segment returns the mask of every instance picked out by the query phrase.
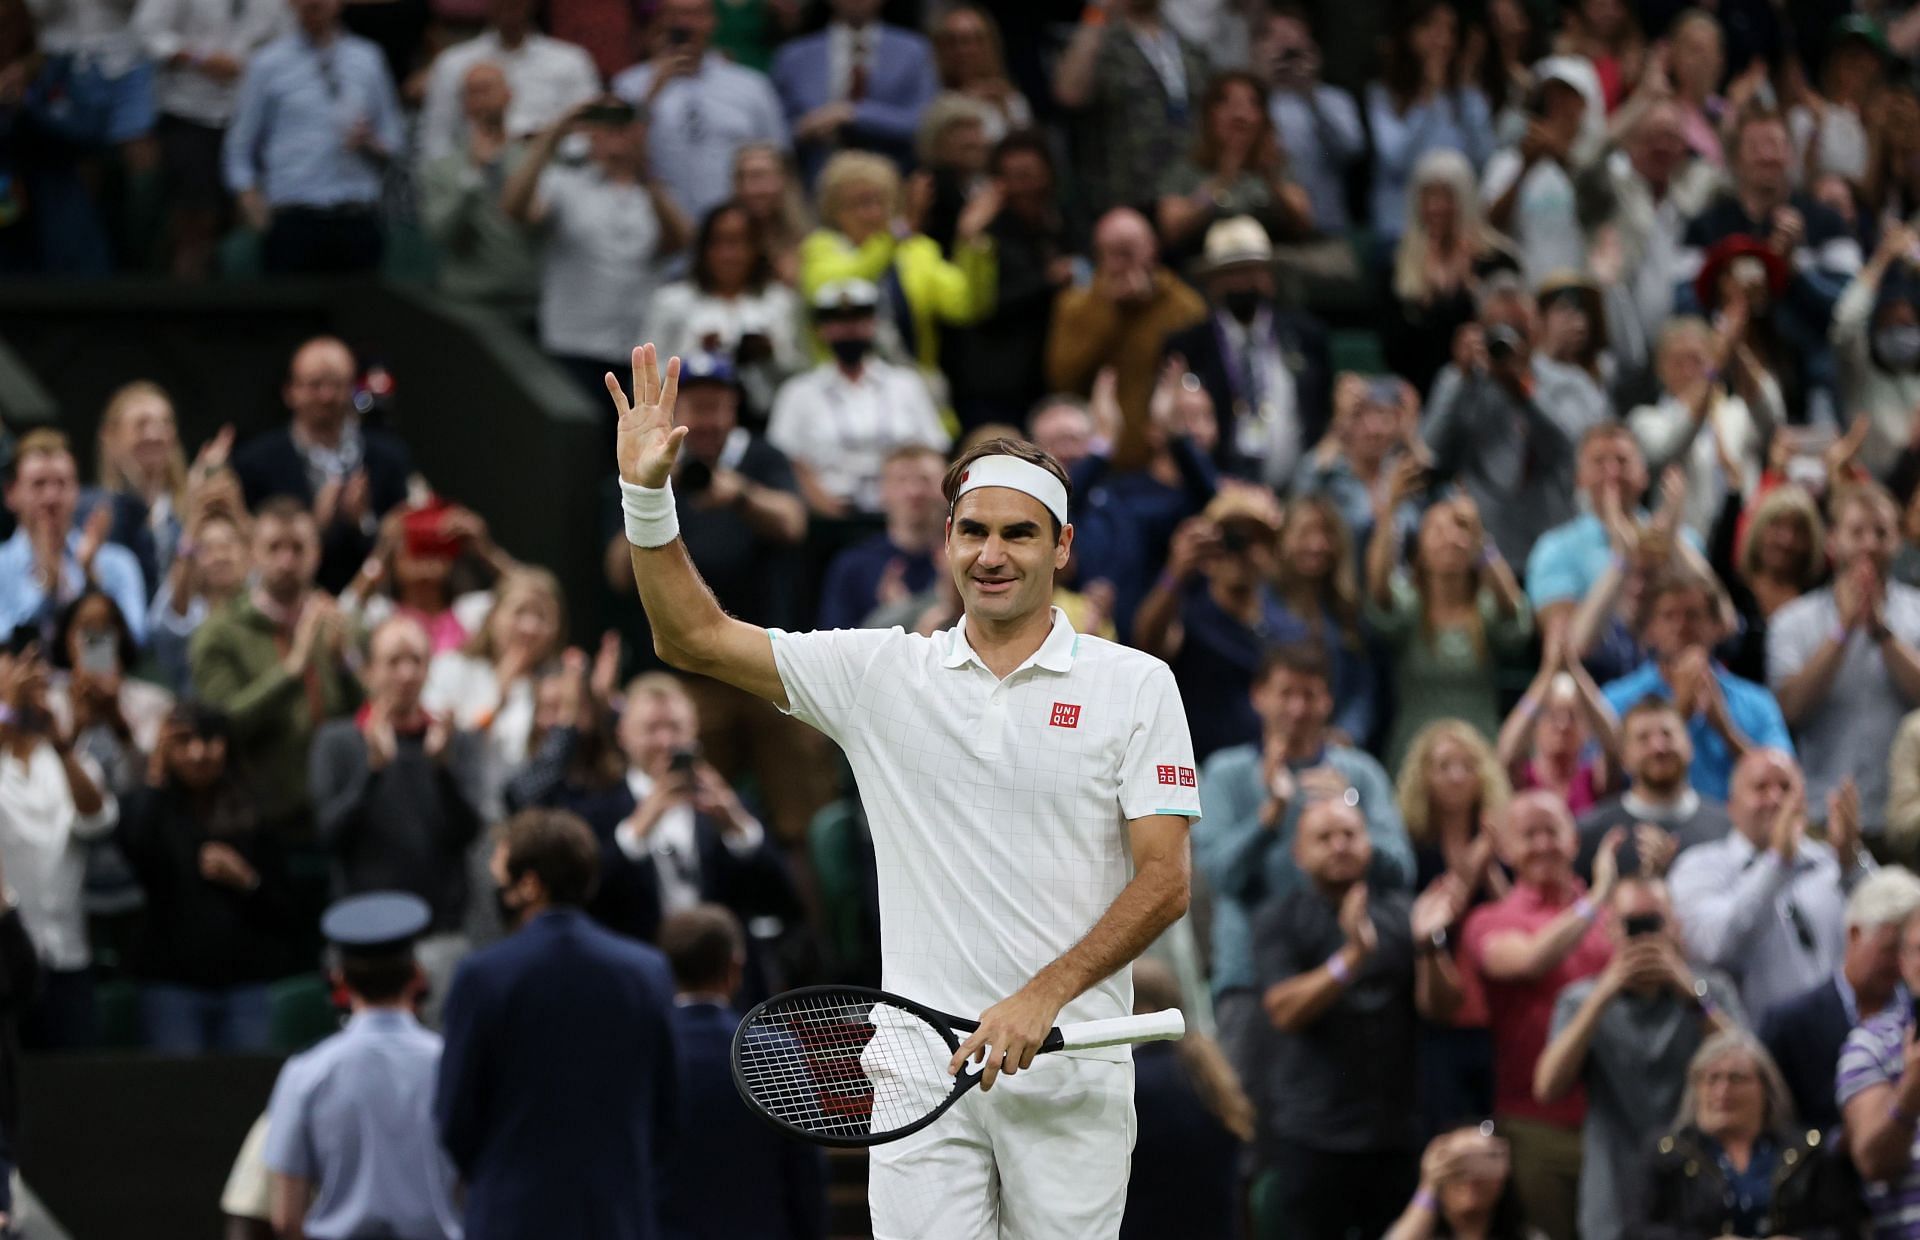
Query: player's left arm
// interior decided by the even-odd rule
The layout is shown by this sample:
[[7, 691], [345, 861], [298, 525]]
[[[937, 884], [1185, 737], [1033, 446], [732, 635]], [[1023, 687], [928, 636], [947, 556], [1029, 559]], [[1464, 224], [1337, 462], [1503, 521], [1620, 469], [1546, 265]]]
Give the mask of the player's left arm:
[[981, 1088], [990, 1089], [1000, 1072], [1010, 1075], [1029, 1067], [1065, 1005], [1139, 956], [1188, 909], [1190, 891], [1189, 817], [1163, 812], [1129, 820], [1128, 827], [1136, 874], [1085, 936], [1069, 950], [1039, 971], [1021, 990], [982, 1013], [979, 1028], [960, 1047], [951, 1060], [950, 1072], [957, 1074], [970, 1057], [986, 1058]]

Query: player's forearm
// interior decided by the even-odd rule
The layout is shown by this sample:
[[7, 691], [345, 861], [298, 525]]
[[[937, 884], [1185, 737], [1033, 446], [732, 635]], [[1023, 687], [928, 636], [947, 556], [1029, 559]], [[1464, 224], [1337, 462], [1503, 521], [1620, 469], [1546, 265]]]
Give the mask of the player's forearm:
[[1138, 957], [1187, 909], [1190, 893], [1190, 863], [1187, 849], [1183, 845], [1176, 858], [1140, 870], [1081, 941], [1034, 976], [1028, 986], [1048, 994], [1063, 1006]]
[[643, 548], [629, 544], [629, 558], [639, 595], [650, 625], [656, 654], [670, 665], [685, 671], [704, 672], [700, 662], [707, 656], [707, 638], [729, 619], [691, 561], [683, 542], [677, 539], [658, 548]]

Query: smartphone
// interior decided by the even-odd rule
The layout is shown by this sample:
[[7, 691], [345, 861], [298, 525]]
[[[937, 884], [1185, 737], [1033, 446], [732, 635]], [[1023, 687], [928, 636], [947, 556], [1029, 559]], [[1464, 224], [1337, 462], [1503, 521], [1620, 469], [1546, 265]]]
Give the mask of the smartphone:
[[584, 108], [580, 114], [580, 121], [591, 124], [622, 126], [632, 123], [637, 118], [637, 113], [633, 106], [624, 102], [604, 102]]
[[681, 776], [692, 776], [698, 757], [697, 749], [689, 747], [674, 750], [669, 763], [669, 772]]
[[117, 634], [108, 631], [82, 634], [77, 662], [78, 670], [94, 675], [110, 676], [120, 673], [119, 654], [119, 640]]
[[458, 558], [460, 550], [459, 540], [445, 533], [445, 518], [450, 506], [436, 497], [425, 506], [409, 512], [402, 520], [406, 554], [413, 559], [429, 559], [450, 560]]
[[1621, 842], [1616, 853], [1616, 873], [1621, 878], [1631, 878], [1639, 876], [1641, 869], [1641, 860], [1636, 839], [1629, 833]]
[[1622, 919], [1622, 928], [1625, 935], [1630, 938], [1656, 934], [1665, 928], [1665, 918], [1661, 913], [1653, 912], [1629, 915]]

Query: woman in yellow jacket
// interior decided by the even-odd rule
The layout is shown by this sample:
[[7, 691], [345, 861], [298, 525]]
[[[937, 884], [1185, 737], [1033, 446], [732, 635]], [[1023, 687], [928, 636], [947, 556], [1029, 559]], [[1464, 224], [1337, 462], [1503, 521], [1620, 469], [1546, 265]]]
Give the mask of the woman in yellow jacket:
[[[891, 161], [870, 153], [850, 151], [835, 155], [824, 167], [817, 183], [818, 213], [823, 225], [805, 238], [799, 252], [802, 302], [810, 305], [816, 291], [830, 282], [856, 278], [874, 282], [888, 301], [882, 314], [912, 334], [906, 345], [944, 405], [944, 384], [937, 369], [940, 325], [966, 326], [992, 313], [996, 296], [996, 263], [992, 240], [985, 232], [1000, 208], [997, 186], [976, 194], [958, 218], [952, 259], [943, 255], [937, 242], [917, 232], [915, 225], [928, 197], [917, 180], [909, 185], [904, 204], [900, 176]], [[827, 353], [815, 338], [812, 343], [816, 356], [824, 359]]]

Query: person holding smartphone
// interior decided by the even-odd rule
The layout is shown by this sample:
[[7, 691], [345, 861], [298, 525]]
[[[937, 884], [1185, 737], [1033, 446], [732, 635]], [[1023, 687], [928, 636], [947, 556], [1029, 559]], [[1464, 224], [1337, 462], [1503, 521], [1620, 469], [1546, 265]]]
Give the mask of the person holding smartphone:
[[1609, 901], [1614, 956], [1599, 976], [1574, 982], [1561, 991], [1554, 1005], [1550, 1039], [1535, 1067], [1533, 1084], [1535, 1100], [1549, 1104], [1584, 1084], [1587, 1098], [1579, 1195], [1580, 1235], [1586, 1240], [1625, 1240], [1632, 1233], [1619, 1205], [1637, 1175], [1643, 1150], [1666, 1129], [1680, 1104], [1693, 1055], [1709, 1036], [1744, 1023], [1737, 990], [1720, 975], [1695, 975], [1682, 953], [1679, 929], [1663, 880], [1622, 876]]
[[93, 1043], [95, 1026], [91, 957], [83, 898], [87, 842], [107, 836], [117, 821], [118, 807], [96, 763], [76, 750], [71, 732], [60, 724], [47, 702], [48, 669], [35, 629], [25, 626], [15, 630], [0, 658], [0, 752], [8, 760], [0, 762], [0, 855], [45, 974], [38, 1001], [27, 1008], [22, 1031], [22, 1042], [31, 1049], [82, 1049]]

